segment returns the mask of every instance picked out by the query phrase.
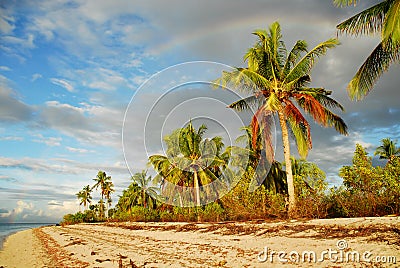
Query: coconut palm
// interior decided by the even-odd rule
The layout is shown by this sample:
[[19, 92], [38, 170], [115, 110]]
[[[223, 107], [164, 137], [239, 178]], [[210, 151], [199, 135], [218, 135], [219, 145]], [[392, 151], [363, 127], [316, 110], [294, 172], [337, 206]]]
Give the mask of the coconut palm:
[[[167, 145], [167, 149], [166, 156], [160, 155], [153, 155], [149, 157], [149, 161], [162, 179], [162, 185], [167, 185], [163, 190], [162, 195], [174, 200], [177, 193], [178, 195], [180, 206], [186, 206], [182, 200], [189, 196], [189, 201], [194, 201], [196, 206], [201, 206], [200, 188], [217, 180], [221, 173], [221, 167], [227, 162], [219, 155], [223, 146], [222, 137], [215, 137], [211, 139], [203, 139], [204, 134], [207, 129], [205, 125], [200, 126], [197, 131], [190, 122], [186, 127], [176, 130], [170, 135], [164, 138]], [[190, 192], [189, 194], [186, 187], [191, 187], [195, 189], [194, 198]], [[203, 195], [211, 197], [215, 192], [203, 192]]]
[[[319, 44], [308, 52], [306, 42], [302, 40], [297, 41], [292, 50], [288, 52], [283, 42], [279, 23], [275, 21], [268, 30], [258, 30], [253, 33], [258, 37], [257, 43], [245, 54], [244, 59], [247, 63], [247, 68], [236, 68], [230, 72], [223, 72], [222, 76], [215, 82], [223, 87], [234, 87], [250, 95], [233, 103], [228, 106], [239, 111], [254, 107], [255, 111], [251, 124], [254, 133], [258, 133], [258, 128], [262, 130], [264, 142], [263, 148], [267, 153], [267, 160], [272, 163], [274, 155], [272, 144], [272, 129], [274, 116], [277, 115], [281, 127], [284, 155], [287, 164], [286, 169], [289, 200], [289, 215], [294, 211], [296, 204], [290, 158], [289, 131], [293, 134], [300, 156], [306, 157], [312, 145], [309, 123], [301, 113], [300, 108], [310, 115], [316, 122], [325, 127], [334, 127], [340, 134], [347, 134], [347, 126], [341, 118], [328, 108], [336, 108], [343, 110], [342, 106], [336, 101], [330, 97], [331, 92], [322, 88], [309, 87], [311, 79], [310, 74], [317, 58], [325, 54], [327, 50], [338, 45], [338, 39], [330, 39]], [[257, 139], [253, 135], [253, 142]]]
[[[111, 194], [116, 191], [113, 189], [114, 185], [112, 182], [113, 181], [106, 181], [104, 187], [104, 196], [107, 200], [106, 205], [107, 203], [107, 212], [110, 207], [112, 203]], [[110, 178], [111, 180], [111, 177]]]
[[152, 176], [147, 176], [147, 170], [141, 170], [143, 171], [134, 174], [131, 179], [135, 183], [141, 188], [141, 202], [142, 204], [145, 208], [150, 207], [150, 208], [154, 207], [155, 203], [155, 198], [157, 195], [157, 188], [153, 186], [149, 186], [152, 181]]
[[93, 185], [92, 189], [96, 189], [96, 190], [100, 187], [101, 200], [103, 205], [104, 205], [104, 200], [103, 202], [104, 196], [107, 200], [107, 205], [111, 205], [110, 204], [111, 197], [110, 196], [112, 192], [114, 192], [113, 186], [114, 188], [114, 186], [111, 180], [111, 176], [107, 176], [106, 172], [102, 171], [99, 171], [95, 179], [93, 179], [96, 183]]
[[77, 198], [79, 199], [80, 203], [79, 205], [84, 205], [85, 210], [87, 210], [88, 206], [91, 202], [92, 197], [91, 194], [91, 189], [89, 185], [88, 185], [84, 187], [83, 188], [83, 189], [76, 194]]
[[123, 190], [122, 195], [123, 196], [119, 196], [119, 198], [118, 202], [116, 206], [119, 210], [130, 213], [133, 207], [140, 204], [141, 189], [136, 183], [132, 182], [128, 187], [127, 189]]
[[92, 189], [96, 189], [96, 190], [100, 187], [101, 200], [102, 199], [103, 199], [106, 194], [107, 189], [110, 185], [107, 184], [111, 181], [111, 176], [107, 176], [106, 172], [100, 171], [99, 171], [95, 179], [92, 179], [96, 182], [93, 186]]
[[374, 155], [378, 155], [380, 159], [389, 159], [389, 160], [395, 157], [396, 156], [400, 155], [400, 147], [397, 147], [396, 144], [398, 142], [394, 141], [393, 141], [389, 138], [385, 138], [381, 140], [382, 143], [383, 144], [378, 147], [377, 148], [374, 154]]
[[[400, 60], [400, 0], [385, 0], [355, 15], [336, 26], [340, 32], [355, 35], [363, 34], [370, 35], [381, 32], [381, 40], [377, 47], [372, 52], [361, 66], [348, 85], [347, 89], [350, 97], [356, 100], [360, 100], [369, 93], [383, 72], [387, 70], [391, 64]], [[357, 0], [333, 0], [337, 6], [343, 6], [357, 3]]]

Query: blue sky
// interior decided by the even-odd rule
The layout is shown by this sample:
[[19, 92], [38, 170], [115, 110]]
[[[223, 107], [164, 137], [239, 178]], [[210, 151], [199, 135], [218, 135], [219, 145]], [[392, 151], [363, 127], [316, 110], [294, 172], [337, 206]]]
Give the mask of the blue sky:
[[[361, 1], [360, 6], [341, 9], [335, 8], [330, 1], [311, 0], [305, 1], [188, 1], [131, 1], [125, 0], [67, 1], [63, 0], [25, 1], [0, 0], [0, 221], [59, 221], [63, 214], [77, 211], [79, 207], [75, 195], [84, 185], [91, 184], [98, 171], [103, 170], [112, 176], [116, 189], [114, 200], [129, 183], [130, 173], [146, 168], [143, 155], [132, 153], [129, 157], [129, 171], [125, 162], [121, 137], [124, 116], [129, 102], [143, 83], [155, 73], [173, 65], [190, 61], [212, 61], [234, 66], [243, 66], [242, 56], [255, 40], [251, 33], [254, 29], [265, 28], [277, 19], [281, 23], [284, 41], [289, 49], [298, 38], [307, 40], [310, 47], [336, 35], [335, 26], [344, 19], [378, 1]], [[341, 45], [319, 60], [313, 73], [313, 85], [325, 87], [334, 91], [334, 97], [346, 107], [343, 117], [349, 126], [350, 136], [338, 136], [333, 130], [313, 126], [312, 132], [314, 145], [308, 159], [315, 162], [324, 169], [331, 184], [341, 183], [337, 174], [339, 167], [350, 162], [357, 141], [367, 147], [372, 153], [383, 137], [399, 138], [399, 119], [400, 107], [398, 100], [399, 66], [393, 66], [382, 77], [371, 94], [361, 102], [350, 102], [345, 87], [357, 68], [378, 42], [378, 37], [355, 38], [340, 36]], [[138, 128], [133, 130], [138, 135], [129, 146], [130, 153], [143, 146], [142, 130], [146, 119], [142, 112], [149, 108], [146, 102], [136, 102], [130, 109], [130, 115]], [[191, 109], [183, 107], [179, 114], [186, 115], [186, 120], [195, 115], [194, 110], [205, 110], [195, 105]], [[184, 77], [185, 68], [168, 82]], [[187, 90], [182, 90], [183, 101], [191, 97]], [[219, 113], [217, 107], [209, 106], [207, 111]], [[141, 91], [142, 95], [151, 99], [151, 92]], [[210, 134], [219, 133], [217, 129], [210, 128]], [[166, 89], [159, 87], [159, 93]]]

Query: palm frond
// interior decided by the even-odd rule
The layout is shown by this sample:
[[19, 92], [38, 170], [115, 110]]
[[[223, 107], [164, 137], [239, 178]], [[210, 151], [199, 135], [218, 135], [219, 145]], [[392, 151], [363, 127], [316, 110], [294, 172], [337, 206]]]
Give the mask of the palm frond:
[[333, 127], [340, 133], [347, 136], [347, 127], [343, 120], [338, 116], [323, 106], [317, 99], [310, 95], [306, 94], [294, 94], [299, 105], [304, 110], [313, 117], [314, 121], [315, 121], [321, 125], [327, 127]]
[[357, 4], [358, 0], [334, 0], [334, 2], [335, 6], [339, 7], [348, 6], [353, 4], [355, 6]]
[[396, 45], [400, 45], [400, 2], [399, 0], [395, 0], [390, 7], [385, 18], [382, 31], [382, 40], [383, 44], [387, 44], [386, 43], [390, 38], [392, 42], [392, 43]]
[[390, 42], [385, 45], [381, 42], [373, 51], [370, 55], [365, 61], [359, 69], [348, 85], [347, 89], [349, 95], [352, 100], [360, 100], [368, 94], [384, 71], [386, 71], [393, 62], [399, 61], [400, 57], [400, 46], [393, 46]]
[[312, 142], [310, 128], [309, 124], [302, 114], [298, 109], [291, 101], [288, 100], [284, 102], [286, 103], [284, 112], [286, 116], [290, 126], [290, 128], [295, 138], [296, 143], [299, 154], [302, 157], [306, 157], [309, 151], [312, 147]]
[[262, 105], [262, 99], [259, 98], [254, 95], [247, 97], [234, 102], [229, 105], [228, 107], [236, 110], [239, 111], [247, 110], [251, 108], [252, 107], [258, 108], [259, 107]]
[[343, 120], [342, 118], [328, 110], [329, 109], [325, 109], [325, 111], [327, 126], [331, 127], [333, 126], [337, 132], [338, 132], [343, 135], [348, 135], [347, 126]]
[[381, 31], [385, 19], [385, 15], [388, 11], [393, 1], [384, 1], [367, 9], [355, 15], [336, 26], [340, 32], [352, 35], [364, 34], [368, 35], [376, 33]]
[[344, 107], [338, 102], [332, 98], [327, 95], [331, 95], [331, 91], [328, 91], [323, 88], [301, 88], [297, 90], [298, 93], [311, 95], [313, 97], [320, 103], [325, 107], [330, 108], [335, 108], [339, 109], [344, 112]]
[[232, 88], [236, 89], [241, 92], [246, 93], [252, 93], [261, 89], [267, 89], [271, 87], [272, 83], [264, 77], [256, 72], [252, 70], [245, 68], [237, 68], [230, 72], [223, 71], [222, 75], [219, 79], [212, 81], [216, 84], [221, 86], [225, 88]]
[[288, 83], [302, 76], [308, 75], [313, 66], [317, 58], [323, 55], [327, 52], [327, 49], [335, 47], [340, 44], [339, 43], [338, 39], [334, 38], [331, 38], [326, 41], [319, 44], [311, 50], [298, 61], [285, 78], [283, 82]]
[[282, 70], [283, 70], [281, 77], [285, 77], [289, 72], [291, 69], [295, 64], [301, 55], [302, 52], [307, 52], [307, 44], [305, 40], [298, 40], [294, 46], [293, 47], [289, 54], [284, 67]]

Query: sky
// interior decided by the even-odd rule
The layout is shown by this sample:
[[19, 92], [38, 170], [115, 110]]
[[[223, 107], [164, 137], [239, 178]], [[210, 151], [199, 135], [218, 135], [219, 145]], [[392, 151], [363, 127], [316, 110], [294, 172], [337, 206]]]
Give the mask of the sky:
[[[379, 1], [361, 1], [357, 7], [336, 8], [331, 1], [309, 0], [250, 0], [189, 1], [179, 0], [164, 1], [106, 0], [69, 1], [63, 0], [0, 0], [0, 222], [59, 222], [64, 214], [79, 211], [79, 202], [74, 195], [86, 185], [92, 185], [98, 171], [102, 170], [112, 177], [116, 191], [113, 195], [114, 202], [130, 182], [131, 174], [146, 168], [148, 154], [163, 152], [162, 136], [190, 121], [208, 124], [207, 136], [222, 135], [226, 145], [230, 145], [239, 133], [238, 128], [247, 124], [245, 117], [228, 110], [225, 105], [241, 96], [233, 91], [212, 89], [210, 82], [232, 66], [244, 67], [243, 55], [256, 39], [251, 33], [257, 29], [267, 29], [272, 22], [279, 21], [286, 46], [289, 50], [298, 39], [307, 40], [310, 49], [319, 43], [337, 35], [335, 26], [345, 19]], [[382, 138], [389, 137], [395, 140], [400, 138], [400, 105], [398, 100], [399, 66], [394, 64], [381, 78], [370, 94], [360, 102], [351, 102], [346, 91], [346, 86], [362, 62], [379, 42], [379, 36], [353, 37], [338, 35], [342, 45], [328, 51], [327, 55], [319, 59], [312, 73], [312, 85], [333, 90], [333, 97], [345, 107], [346, 113], [340, 113], [349, 127], [349, 136], [341, 136], [334, 131], [312, 124], [313, 147], [308, 156], [308, 160], [316, 163], [326, 172], [329, 185], [338, 185], [342, 182], [337, 173], [342, 165], [350, 165], [356, 143], [360, 143], [372, 154]], [[277, 128], [277, 160], [283, 156]]]

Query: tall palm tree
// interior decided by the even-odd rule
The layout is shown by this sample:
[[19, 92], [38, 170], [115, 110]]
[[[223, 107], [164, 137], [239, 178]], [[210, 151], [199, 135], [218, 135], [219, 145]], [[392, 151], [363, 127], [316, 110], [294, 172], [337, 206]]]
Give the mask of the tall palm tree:
[[[105, 196], [108, 200], [111, 200], [110, 196], [112, 192], [114, 192], [113, 186], [114, 186], [111, 180], [111, 176], [107, 176], [106, 172], [102, 171], [99, 171], [95, 179], [92, 179], [96, 182], [93, 186], [92, 189], [96, 189], [96, 190], [100, 187], [101, 200], [103, 205], [105, 205], [104, 204], [103, 200]], [[109, 202], [110, 201], [107, 201], [107, 205]]]
[[[384, 71], [388, 69], [392, 63], [400, 61], [400, 0], [385, 0], [357, 14], [337, 25], [337, 29], [342, 32], [353, 35], [365, 34], [370, 35], [381, 32], [381, 40], [377, 47], [372, 52], [361, 66], [348, 85], [347, 89], [350, 97], [353, 99], [360, 100], [368, 94]], [[354, 5], [359, 1], [355, 0], [333, 0], [337, 6]]]
[[385, 138], [381, 140], [382, 143], [383, 144], [378, 147], [377, 148], [374, 154], [375, 155], [379, 155], [379, 158], [382, 159], [389, 159], [389, 160], [396, 156], [400, 155], [400, 147], [397, 147], [396, 144], [398, 142], [394, 141], [393, 141], [389, 138]]
[[155, 202], [155, 198], [157, 195], [157, 188], [153, 186], [149, 186], [152, 181], [152, 177], [151, 176], [147, 176], [147, 170], [141, 170], [143, 171], [134, 174], [131, 179], [135, 183], [141, 188], [141, 201], [142, 205], [146, 208], [149, 206], [150, 208], [154, 207]]
[[[167, 155], [153, 155], [148, 158], [150, 162], [158, 173], [159, 176], [163, 178], [163, 184], [172, 189], [168, 189], [167, 198], [175, 198], [176, 191], [178, 193], [180, 206], [185, 206], [182, 196], [189, 196], [189, 201], [194, 201], [196, 206], [201, 206], [201, 187], [219, 179], [221, 172], [221, 166], [225, 165], [225, 160], [219, 155], [223, 146], [222, 137], [215, 137], [211, 139], [203, 139], [204, 134], [206, 129], [205, 125], [200, 126], [197, 131], [193, 126], [191, 121], [186, 127], [176, 130], [170, 135], [164, 138], [167, 145]], [[193, 197], [188, 191], [190, 189], [184, 187], [193, 187], [195, 192]], [[211, 192], [203, 192], [203, 195], [208, 196], [219, 193]], [[161, 193], [165, 196], [166, 192]]]
[[92, 179], [96, 182], [95, 183], [92, 188], [97, 190], [100, 186], [100, 189], [101, 199], [103, 199], [106, 193], [107, 185], [111, 180], [111, 176], [107, 176], [106, 172], [102, 171], [99, 171], [95, 179]]
[[272, 134], [271, 130], [274, 114], [278, 117], [282, 133], [284, 156], [287, 164], [286, 169], [289, 200], [289, 214], [293, 214], [296, 204], [290, 156], [289, 135], [290, 130], [295, 138], [300, 156], [306, 157], [312, 146], [310, 127], [308, 122], [301, 112], [299, 108], [303, 109], [308, 114], [319, 124], [326, 127], [333, 127], [342, 134], [347, 134], [347, 126], [341, 118], [328, 108], [344, 109], [339, 103], [330, 97], [331, 92], [322, 88], [309, 87], [311, 70], [317, 58], [325, 54], [327, 50], [338, 45], [338, 39], [330, 39], [317, 45], [313, 50], [308, 51], [306, 42], [302, 40], [297, 41], [291, 51], [287, 51], [282, 38], [279, 22], [274, 22], [268, 30], [258, 30], [253, 33], [258, 37], [257, 43], [245, 54], [244, 59], [247, 63], [247, 68], [236, 68], [230, 72], [225, 72], [215, 82], [223, 87], [235, 87], [250, 95], [229, 105], [229, 107], [239, 111], [255, 107], [256, 111], [252, 119], [251, 125], [254, 130], [253, 133], [258, 133], [256, 129], [261, 129], [264, 137], [264, 149], [267, 153], [267, 160], [273, 162]]
[[84, 185], [83, 189], [76, 194], [77, 197], [80, 201], [80, 205], [84, 205], [86, 211], [88, 208], [88, 206], [91, 202], [92, 197], [91, 195], [91, 191], [92, 191], [89, 185], [85, 186]]
[[[110, 181], [106, 181], [104, 187], [104, 196], [107, 200], [106, 204], [107, 204], [106, 210], [108, 211], [112, 203], [111, 195], [114, 191], [115, 193], [114, 185], [111, 180], [111, 176], [110, 179]], [[108, 216], [108, 213], [107, 214]]]

